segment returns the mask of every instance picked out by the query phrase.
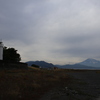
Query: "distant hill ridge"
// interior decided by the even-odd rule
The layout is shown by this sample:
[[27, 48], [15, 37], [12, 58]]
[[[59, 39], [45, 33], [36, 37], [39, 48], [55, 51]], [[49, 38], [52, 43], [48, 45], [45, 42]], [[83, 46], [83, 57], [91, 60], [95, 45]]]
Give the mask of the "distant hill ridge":
[[57, 65], [58, 68], [67, 69], [94, 69], [94, 67], [91, 67], [79, 64], [75, 64], [71, 65], [67, 64], [68, 65]]
[[57, 67], [51, 63], [48, 63], [44, 61], [29, 61], [25, 63], [29, 64], [27, 65], [30, 66], [33, 64], [40, 66], [42, 67], [40, 68], [50, 68]]
[[76, 64], [70, 65], [69, 64], [65, 65], [58, 65], [56, 66], [60, 68], [64, 68], [67, 69], [65, 68], [72, 69], [100, 69], [100, 61], [90, 58], [87, 59], [82, 62]]
[[27, 66], [31, 66], [33, 64], [40, 66], [42, 67], [40, 68], [52, 68], [56, 67], [66, 69], [100, 69], [100, 61], [90, 58], [87, 59], [82, 62], [76, 64], [70, 65], [69, 64], [63, 65], [53, 65], [52, 63], [48, 63], [44, 61], [31, 61], [25, 62], [29, 65]]

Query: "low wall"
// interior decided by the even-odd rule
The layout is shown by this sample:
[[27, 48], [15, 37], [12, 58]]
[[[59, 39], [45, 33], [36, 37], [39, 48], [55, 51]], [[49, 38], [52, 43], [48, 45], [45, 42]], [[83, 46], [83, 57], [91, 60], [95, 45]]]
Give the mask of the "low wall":
[[0, 69], [10, 69], [8, 68], [15, 69], [28, 69], [28, 67], [26, 63], [18, 62], [7, 62], [0, 60]]

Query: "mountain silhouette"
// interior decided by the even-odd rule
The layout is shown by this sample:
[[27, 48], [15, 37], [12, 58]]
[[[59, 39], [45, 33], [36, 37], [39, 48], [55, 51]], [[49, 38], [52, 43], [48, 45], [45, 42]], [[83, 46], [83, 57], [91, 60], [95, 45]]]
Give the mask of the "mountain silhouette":
[[79, 64], [87, 66], [96, 67], [100, 67], [100, 61], [93, 59], [89, 58], [84, 61], [79, 63]]
[[55, 65], [59, 68], [68, 69], [100, 69], [100, 61], [90, 58], [87, 59], [82, 62], [76, 64], [70, 65], [69, 64], [63, 65]]
[[61, 69], [100, 69], [100, 61], [93, 59], [89, 58], [79, 63], [71, 65], [70, 64], [62, 65], [54, 65], [51, 63], [50, 63], [43, 61], [31, 61], [25, 62], [29, 65], [27, 66], [31, 66], [33, 64], [40, 66], [42, 68], [52, 68], [57, 67]]
[[40, 66], [42, 67], [40, 68], [52, 68], [57, 67], [51, 63], [48, 63], [44, 61], [29, 61], [25, 63], [29, 64], [27, 65], [30, 66], [33, 64]]
[[68, 65], [57, 65], [58, 68], [67, 69], [94, 69], [94, 67], [87, 66], [79, 64], [75, 64], [71, 65], [67, 64]]

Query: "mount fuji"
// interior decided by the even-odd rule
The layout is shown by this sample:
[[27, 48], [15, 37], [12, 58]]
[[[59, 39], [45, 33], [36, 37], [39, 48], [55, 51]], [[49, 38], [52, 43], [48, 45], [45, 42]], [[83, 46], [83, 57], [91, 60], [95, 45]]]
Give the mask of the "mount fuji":
[[98, 60], [93, 59], [89, 58], [84, 61], [79, 63], [79, 64], [87, 66], [96, 67], [100, 67], [100, 61]]
[[82, 62], [71, 65], [67, 64], [68, 65], [55, 65], [59, 68], [68, 69], [87, 69], [100, 70], [100, 61], [93, 59], [89, 58], [87, 59]]

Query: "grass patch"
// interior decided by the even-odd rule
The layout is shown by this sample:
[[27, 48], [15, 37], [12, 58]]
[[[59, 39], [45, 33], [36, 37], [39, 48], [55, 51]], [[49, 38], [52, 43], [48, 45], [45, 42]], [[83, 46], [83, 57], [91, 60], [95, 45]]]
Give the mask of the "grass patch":
[[70, 78], [67, 74], [68, 70], [58, 70], [60, 69], [54, 70], [45, 70], [34, 68], [30, 68], [27, 70], [1, 70], [0, 73], [0, 100], [33, 100], [34, 97], [34, 100], [38, 100], [39, 96], [40, 98], [42, 94], [43, 94], [50, 89], [54, 87], [67, 85], [70, 82]]

